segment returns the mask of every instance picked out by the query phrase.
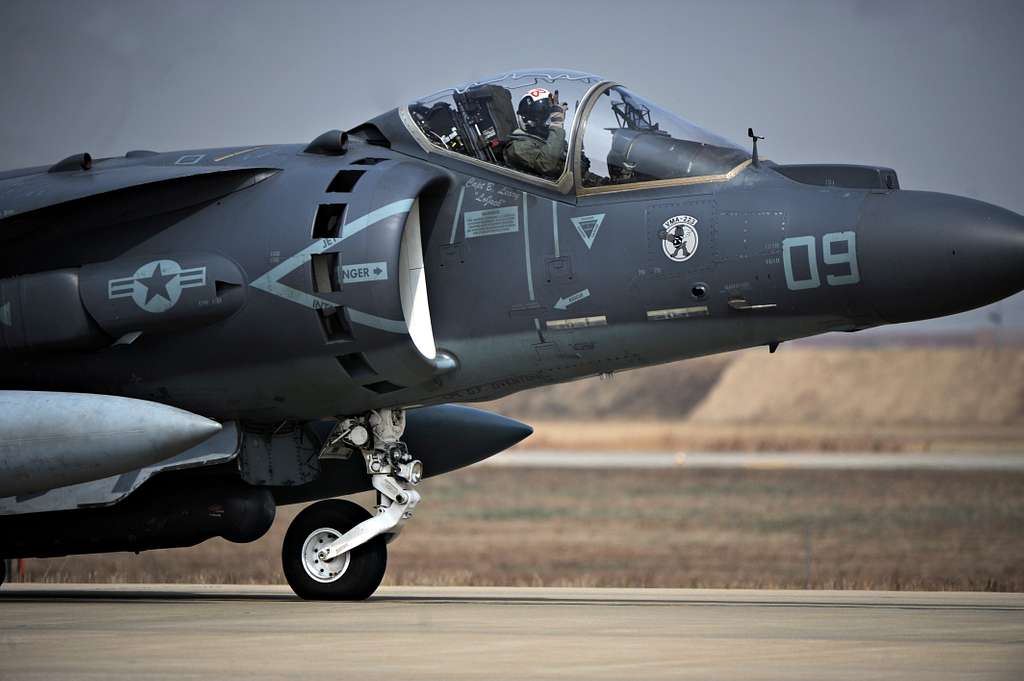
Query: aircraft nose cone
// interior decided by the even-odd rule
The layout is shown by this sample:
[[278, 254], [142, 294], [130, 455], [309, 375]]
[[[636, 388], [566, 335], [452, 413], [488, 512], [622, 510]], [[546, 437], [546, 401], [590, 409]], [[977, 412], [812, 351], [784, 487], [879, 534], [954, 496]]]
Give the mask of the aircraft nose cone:
[[857, 231], [862, 280], [871, 305], [883, 320], [890, 323], [918, 320], [958, 313], [997, 301], [1024, 289], [1024, 216], [986, 203], [952, 195], [924, 192], [899, 191], [884, 195], [869, 196]]

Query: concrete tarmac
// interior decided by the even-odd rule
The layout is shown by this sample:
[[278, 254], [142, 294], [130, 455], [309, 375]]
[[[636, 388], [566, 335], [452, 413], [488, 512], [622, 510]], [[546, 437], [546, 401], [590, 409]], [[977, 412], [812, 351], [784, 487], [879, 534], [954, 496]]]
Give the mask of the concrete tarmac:
[[0, 680], [125, 679], [583, 679], [814, 679], [1024, 679], [1024, 594], [888, 592], [622, 589], [385, 588], [366, 603], [301, 602], [284, 586], [89, 585], [12, 585], [0, 589]]
[[751, 469], [866, 470], [880, 471], [893, 470], [1000, 471], [1024, 471], [1024, 453], [987, 453], [983, 452], [927, 453], [773, 452], [750, 453], [736, 452], [672, 452], [529, 450], [512, 450], [484, 460], [480, 465], [536, 468], [641, 469]]

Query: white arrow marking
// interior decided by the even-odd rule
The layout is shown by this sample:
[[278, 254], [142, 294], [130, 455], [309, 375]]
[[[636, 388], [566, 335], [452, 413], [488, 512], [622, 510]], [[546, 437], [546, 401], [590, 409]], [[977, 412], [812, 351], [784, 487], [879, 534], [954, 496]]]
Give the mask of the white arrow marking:
[[555, 303], [554, 308], [560, 310], [565, 310], [571, 305], [584, 299], [590, 296], [590, 292], [589, 289], [584, 289], [566, 298], [561, 298]]

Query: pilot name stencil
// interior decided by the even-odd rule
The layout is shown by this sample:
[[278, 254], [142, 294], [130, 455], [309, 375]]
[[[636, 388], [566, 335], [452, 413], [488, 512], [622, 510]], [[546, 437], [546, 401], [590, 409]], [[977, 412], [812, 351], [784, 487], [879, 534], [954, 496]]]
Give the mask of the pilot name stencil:
[[179, 300], [183, 289], [206, 286], [206, 267], [187, 268], [183, 269], [176, 261], [164, 259], [144, 264], [138, 268], [132, 276], [108, 280], [108, 299], [113, 300], [124, 298], [131, 298], [139, 308], [152, 313], [162, 313], [172, 308]]
[[699, 219], [688, 215], [679, 215], [670, 218], [663, 223], [660, 233], [664, 253], [671, 260], [675, 262], [684, 262], [693, 256], [698, 246], [698, 234], [695, 227]]
[[465, 237], [470, 238], [517, 232], [519, 231], [519, 220], [518, 207], [501, 207], [477, 211], [469, 211], [464, 213]]
[[469, 178], [464, 186], [472, 191], [472, 201], [480, 206], [489, 208], [506, 207], [511, 203], [519, 202], [520, 192], [496, 183], [475, 178]]

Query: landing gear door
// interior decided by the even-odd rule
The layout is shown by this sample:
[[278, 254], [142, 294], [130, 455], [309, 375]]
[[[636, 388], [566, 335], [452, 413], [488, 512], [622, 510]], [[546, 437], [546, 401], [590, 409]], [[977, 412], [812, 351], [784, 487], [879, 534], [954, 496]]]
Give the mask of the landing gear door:
[[718, 237], [716, 225], [716, 202], [711, 196], [685, 200], [653, 204], [645, 212], [646, 261], [637, 274], [637, 289], [648, 311], [687, 309], [688, 313], [706, 315], [709, 302], [717, 288], [716, 269], [718, 258]]

